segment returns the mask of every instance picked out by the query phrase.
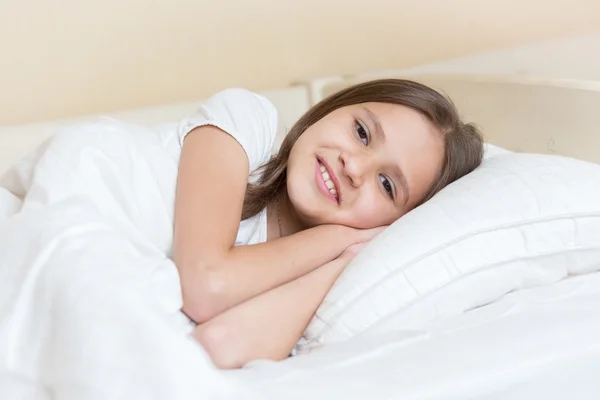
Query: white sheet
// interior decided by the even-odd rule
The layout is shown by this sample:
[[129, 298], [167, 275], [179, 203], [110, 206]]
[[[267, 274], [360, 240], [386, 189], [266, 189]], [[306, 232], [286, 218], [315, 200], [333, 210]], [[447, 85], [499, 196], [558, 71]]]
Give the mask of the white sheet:
[[217, 371], [200, 346], [186, 336], [191, 327], [180, 313], [181, 299], [177, 271], [168, 257], [171, 243], [172, 217], [178, 150], [171, 135], [109, 120], [101, 120], [95, 124], [76, 127], [63, 134], [21, 164], [1, 181], [0, 201], [0, 398], [61, 399], [312, 399], [400, 399], [599, 398], [600, 390], [596, 376], [600, 363], [600, 273], [570, 279], [551, 286], [511, 294], [494, 303], [452, 318], [403, 327], [400, 331], [381, 325], [351, 340], [277, 363], [257, 361], [238, 371]]

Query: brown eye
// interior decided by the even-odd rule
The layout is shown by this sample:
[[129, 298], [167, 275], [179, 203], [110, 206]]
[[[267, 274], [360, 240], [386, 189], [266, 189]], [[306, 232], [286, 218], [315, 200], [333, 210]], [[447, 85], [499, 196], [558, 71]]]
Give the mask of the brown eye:
[[355, 121], [355, 130], [358, 138], [366, 145], [368, 145], [369, 141], [369, 136], [367, 130], [357, 121]]
[[380, 175], [380, 181], [384, 189], [388, 193], [389, 197], [393, 200], [393, 188], [391, 183], [384, 175]]

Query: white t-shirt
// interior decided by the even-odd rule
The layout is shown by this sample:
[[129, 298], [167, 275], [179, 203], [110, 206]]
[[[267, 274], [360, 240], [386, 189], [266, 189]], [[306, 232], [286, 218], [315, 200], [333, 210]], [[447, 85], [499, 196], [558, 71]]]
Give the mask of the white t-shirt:
[[[271, 159], [273, 145], [276, 137], [278, 124], [278, 112], [272, 103], [263, 96], [244, 89], [232, 88], [217, 93], [204, 102], [198, 111], [178, 124], [176, 133], [181, 147], [186, 135], [193, 129], [200, 126], [211, 125], [219, 128], [229, 134], [240, 143], [249, 160], [249, 174]], [[247, 245], [265, 242], [267, 238], [267, 220], [266, 209], [262, 209], [261, 213], [240, 222], [235, 245]], [[254, 177], [249, 177], [249, 182], [253, 181]]]

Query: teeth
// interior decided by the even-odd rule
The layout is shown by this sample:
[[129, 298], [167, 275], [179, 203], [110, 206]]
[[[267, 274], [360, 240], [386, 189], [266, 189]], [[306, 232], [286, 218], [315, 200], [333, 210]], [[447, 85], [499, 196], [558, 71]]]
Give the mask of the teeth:
[[329, 175], [326, 169], [323, 165], [320, 165], [320, 169], [325, 183], [331, 194], [337, 198], [337, 191], [335, 188], [335, 186], [331, 180]]

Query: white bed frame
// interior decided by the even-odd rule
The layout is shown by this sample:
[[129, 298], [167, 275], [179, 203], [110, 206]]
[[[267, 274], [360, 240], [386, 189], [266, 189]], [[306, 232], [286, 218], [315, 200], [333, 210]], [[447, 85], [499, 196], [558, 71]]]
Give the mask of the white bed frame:
[[[261, 92], [273, 102], [280, 112], [282, 132], [287, 131], [291, 126], [308, 108], [329, 95], [347, 86], [373, 79], [394, 77], [416, 80], [447, 93], [456, 104], [466, 120], [473, 122], [480, 126], [487, 142], [513, 151], [558, 154], [600, 163], [600, 82], [567, 80], [514, 76], [470, 75], [409, 75], [401, 73], [388, 72], [342, 77], [337, 76], [308, 80], [286, 88]], [[0, 127], [0, 172], [4, 171], [41, 141], [59, 131], [67, 125], [93, 118], [92, 116], [66, 120]], [[195, 110], [202, 101], [119, 112], [109, 115], [123, 120], [150, 126], [177, 121]], [[280, 145], [283, 135], [279, 136], [275, 146]]]

